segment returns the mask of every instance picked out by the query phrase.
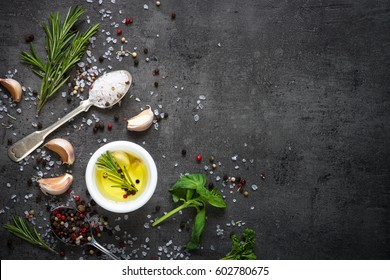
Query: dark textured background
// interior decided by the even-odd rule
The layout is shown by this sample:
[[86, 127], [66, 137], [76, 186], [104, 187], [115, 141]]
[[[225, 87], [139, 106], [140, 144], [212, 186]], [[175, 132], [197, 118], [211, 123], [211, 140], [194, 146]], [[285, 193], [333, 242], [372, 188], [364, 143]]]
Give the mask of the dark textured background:
[[[146, 259], [158, 257], [159, 247], [172, 240], [169, 251], [189, 240], [190, 231], [178, 232], [181, 221], [188, 221], [194, 214], [191, 209], [161, 225], [160, 229], [144, 228], [144, 224], [172, 208], [168, 188], [184, 172], [203, 172], [209, 156], [214, 155], [221, 164], [208, 179], [224, 192], [228, 206], [225, 212], [208, 208], [208, 219], [202, 239], [202, 248], [191, 253], [191, 259], [219, 259], [230, 249], [229, 234], [233, 232], [240, 234], [245, 226], [257, 231], [256, 253], [259, 259], [389, 259], [390, 255], [390, 192], [389, 103], [390, 79], [390, 6], [388, 1], [232, 1], [163, 1], [158, 9], [152, 1], [131, 1], [117, 0], [115, 5], [106, 0], [100, 5], [83, 1], [2, 1], [0, 12], [0, 73], [2, 77], [9, 71], [19, 70], [14, 78], [33, 89], [39, 89], [39, 80], [19, 58], [21, 51], [29, 49], [24, 40], [25, 34], [33, 33], [38, 53], [44, 56], [44, 35], [41, 25], [52, 11], [60, 11], [63, 15], [70, 5], [81, 4], [93, 23], [101, 22], [101, 29], [116, 33], [110, 22], [119, 22], [127, 16], [135, 18], [132, 26], [121, 26], [128, 41], [127, 48], [139, 47], [140, 65], [135, 68], [130, 57], [120, 63], [116, 60], [92, 63], [101, 67], [112, 65], [113, 69], [126, 69], [132, 73], [135, 84], [131, 89], [132, 99], [126, 98], [122, 106], [112, 109], [122, 118], [129, 118], [148, 104], [170, 115], [161, 121], [158, 131], [153, 128], [142, 134], [128, 133], [124, 123], [113, 121], [113, 111], [93, 109], [56, 131], [51, 137], [64, 137], [76, 146], [76, 161], [72, 169], [75, 180], [71, 189], [89, 202], [83, 176], [90, 154], [100, 146], [98, 139], [134, 141], [144, 146], [155, 159], [159, 174], [158, 186], [155, 194], [147, 206], [127, 216], [109, 213], [98, 207], [93, 208], [109, 218], [111, 227], [119, 225], [121, 230], [111, 236], [103, 235], [102, 243], [118, 244], [121, 240], [127, 242], [124, 231], [138, 238], [124, 248], [128, 256], [136, 248], [141, 259], [141, 251], [147, 251]], [[35, 130], [31, 123], [39, 122], [45, 127], [79, 104], [79, 100], [74, 96], [70, 105], [59, 94], [48, 102], [37, 118], [33, 101], [24, 101], [13, 108], [3, 87], [0, 100], [16, 120], [11, 119], [3, 111], [1, 122], [14, 124], [12, 128], [0, 127], [0, 210], [0, 224], [9, 223], [12, 214], [22, 215], [31, 208], [37, 212], [35, 221], [43, 235], [47, 229], [47, 205], [70, 202], [71, 196], [65, 195], [55, 198], [43, 196], [38, 187], [26, 185], [29, 178], [36, 176], [35, 161], [30, 159], [20, 173], [20, 165], [7, 158], [8, 138], [16, 141]], [[0, 259], [39, 259], [60, 258], [21, 241], [0, 227]], [[225, 174], [246, 177], [249, 197], [245, 198], [216, 181], [216, 176]], [[90, 118], [93, 113], [114, 126], [113, 130], [95, 134], [82, 120]], [[97, 58], [108, 48], [102, 44], [107, 36], [100, 31], [92, 54]], [[65, 249], [67, 258], [78, 259], [84, 255], [82, 248], [66, 248], [58, 243], [57, 248]], [[101, 21], [100, 8], [111, 10], [113, 18]], [[152, 62], [146, 63], [141, 50], [147, 46]], [[199, 95], [205, 95], [204, 109], [196, 109]], [[67, 169], [56, 165], [48, 174], [60, 174]], [[205, 159], [202, 164], [196, 163], [195, 157], [200, 152]], [[241, 226], [227, 226], [232, 220], [246, 222]], [[216, 234], [217, 224], [224, 229], [223, 239]], [[150, 73], [155, 67], [161, 71], [157, 78]], [[199, 123], [192, 120], [195, 113], [200, 116]], [[158, 214], [153, 213], [156, 205], [162, 206]], [[181, 149], [187, 149], [187, 156], [182, 158]], [[250, 190], [253, 183], [259, 187], [257, 191]], [[176, 20], [171, 20], [171, 12], [176, 12]], [[153, 81], [159, 81], [159, 88], [154, 88]], [[238, 154], [237, 163], [230, 159]], [[146, 2], [150, 10], [142, 9]], [[118, 42], [113, 48], [121, 48]]]

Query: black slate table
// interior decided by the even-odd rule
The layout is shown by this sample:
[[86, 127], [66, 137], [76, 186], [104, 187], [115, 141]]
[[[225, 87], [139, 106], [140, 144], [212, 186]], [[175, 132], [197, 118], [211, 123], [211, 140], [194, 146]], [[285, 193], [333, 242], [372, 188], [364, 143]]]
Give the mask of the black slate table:
[[[145, 147], [155, 159], [159, 174], [157, 190], [147, 205], [132, 213], [114, 214], [92, 204], [91, 209], [107, 219], [110, 229], [102, 233], [100, 242], [128, 259], [220, 259], [230, 250], [230, 233], [241, 234], [246, 227], [256, 230], [256, 254], [258, 259], [388, 259], [390, 255], [389, 223], [390, 185], [389, 136], [390, 6], [388, 1], [162, 1], [158, 8], [153, 1], [65, 1], [3, 1], [0, 11], [0, 77], [10, 74], [24, 85], [23, 101], [16, 105], [12, 103], [5, 88], [1, 87], [0, 98], [0, 188], [0, 225], [10, 223], [12, 215], [24, 216], [33, 209], [33, 215], [30, 219], [46, 241], [66, 255], [55, 255], [21, 241], [1, 227], [0, 259], [99, 259], [105, 257], [95, 252], [90, 255], [87, 248], [68, 247], [56, 241], [48, 227], [49, 208], [58, 204], [72, 204], [75, 195], [90, 204], [91, 198], [86, 191], [84, 173], [90, 155], [104, 143], [119, 140], [133, 141]], [[104, 71], [123, 69], [132, 72], [134, 84], [121, 106], [108, 111], [94, 108], [65, 125], [49, 136], [67, 139], [75, 145], [76, 163], [70, 168], [58, 164], [55, 153], [46, 152], [52, 157], [45, 164], [35, 162], [43, 150], [36, 151], [26, 160], [19, 163], [12, 162], [7, 155], [9, 145], [41, 127], [46, 127], [79, 104], [81, 98], [69, 94], [69, 85], [62, 87], [37, 115], [33, 91], [39, 90], [40, 80], [20, 58], [21, 52], [29, 49], [24, 37], [32, 33], [37, 51], [43, 57], [45, 36], [42, 27], [50, 13], [58, 11], [63, 15], [73, 5], [81, 5], [86, 11], [81, 29], [96, 23], [102, 24], [88, 55], [81, 60]], [[194, 212], [189, 208], [154, 229], [150, 222], [174, 207], [168, 190], [181, 174], [188, 173], [205, 173], [209, 182], [222, 191], [228, 206], [224, 211], [208, 207], [206, 224], [199, 249], [190, 253], [182, 247], [190, 238]], [[61, 174], [67, 170], [71, 170], [74, 178], [70, 193], [56, 197], [43, 195], [34, 181], [39, 175], [49, 176]], [[128, 132], [124, 120], [133, 116], [148, 105], [164, 116], [157, 125], [142, 133]], [[128, 41], [123, 49], [137, 52], [138, 66], [131, 57], [115, 58], [122, 45], [116, 31], [119, 27]], [[226, 176], [246, 179], [247, 198], [222, 178]], [[111, 130], [93, 132], [95, 120], [114, 125]], [[217, 168], [213, 169], [208, 159], [214, 155]], [[134, 18], [129, 26], [121, 21], [128, 17]], [[70, 73], [71, 81], [76, 76], [74, 68]], [[203, 156], [202, 162], [195, 161], [198, 154]], [[103, 55], [108, 56], [100, 63], [98, 58]]]

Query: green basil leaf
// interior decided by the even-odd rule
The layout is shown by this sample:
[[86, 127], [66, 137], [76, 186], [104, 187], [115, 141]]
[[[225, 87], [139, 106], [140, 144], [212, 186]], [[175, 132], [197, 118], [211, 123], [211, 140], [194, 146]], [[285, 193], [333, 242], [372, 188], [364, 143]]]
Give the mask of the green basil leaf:
[[213, 190], [209, 192], [210, 194], [207, 200], [208, 203], [215, 207], [220, 208], [226, 208], [226, 206], [227, 206], [225, 201], [222, 197], [222, 196], [217, 189], [213, 189]]
[[180, 178], [178, 180], [172, 187], [170, 190], [183, 189], [196, 189], [200, 186], [204, 186], [206, 182], [206, 176], [203, 174], [188, 174], [184, 176], [183, 176]]
[[187, 191], [186, 189], [177, 189], [173, 190], [170, 190], [171, 194], [172, 194], [172, 198], [173, 202], [177, 202], [181, 199], [186, 199], [186, 195]]
[[192, 232], [191, 241], [190, 241], [186, 244], [186, 248], [190, 250], [191, 250], [195, 249], [199, 247], [201, 234], [203, 233], [204, 228], [206, 220], [206, 210], [204, 206], [197, 214], [195, 218], [193, 227]]

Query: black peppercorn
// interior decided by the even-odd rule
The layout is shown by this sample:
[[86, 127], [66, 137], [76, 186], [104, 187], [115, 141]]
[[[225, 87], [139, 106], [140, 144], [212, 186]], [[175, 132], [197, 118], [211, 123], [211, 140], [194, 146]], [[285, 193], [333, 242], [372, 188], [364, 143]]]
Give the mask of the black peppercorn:
[[210, 189], [213, 189], [214, 187], [214, 185], [211, 181], [208, 185], [209, 190]]
[[34, 35], [32, 34], [29, 34], [25, 35], [25, 42], [27, 43], [31, 43], [34, 39]]
[[98, 59], [101, 64], [104, 60], [104, 57], [102, 56], [100, 56], [99, 59]]
[[39, 122], [37, 126], [39, 128], [37, 129], [42, 129], [42, 123]]
[[134, 59], [134, 66], [138, 66], [139, 64], [139, 60], [138, 59]]
[[7, 142], [9, 146], [10, 145], [11, 145], [13, 141], [12, 138], [8, 138]]
[[35, 90], [32, 91], [34, 92], [32, 92], [34, 96], [37, 96], [38, 94], [39, 93]]
[[40, 164], [43, 160], [44, 159], [40, 156], [36, 158], [37, 165], [38, 164]]
[[184, 156], [185, 156], [187, 152], [185, 149], [182, 149], [181, 153], [183, 157]]
[[174, 13], [171, 14], [171, 18], [173, 21], [176, 17], [176, 14]]
[[118, 121], [119, 120], [119, 116], [117, 115], [115, 115], [114, 118], [115, 121]]
[[157, 88], [159, 85], [160, 84], [156, 81], [155, 83], [154, 81], [154, 86]]
[[143, 52], [145, 53], [143, 54], [148, 54], [148, 49], [146, 48], [144, 48]]
[[67, 103], [71, 103], [72, 100], [70, 96], [68, 96], [67, 99]]

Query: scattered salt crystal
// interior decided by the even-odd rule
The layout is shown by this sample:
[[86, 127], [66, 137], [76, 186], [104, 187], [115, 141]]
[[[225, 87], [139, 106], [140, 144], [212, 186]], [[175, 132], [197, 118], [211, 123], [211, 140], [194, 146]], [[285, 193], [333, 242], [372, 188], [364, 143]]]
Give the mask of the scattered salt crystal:
[[221, 43], [218, 43], [217, 46], [220, 47], [221, 47]]
[[197, 122], [199, 121], [199, 115], [195, 114], [197, 115], [194, 115], [194, 121]]
[[144, 226], [144, 228], [150, 228], [150, 224], [149, 223], [145, 223]]
[[204, 95], [200, 95], [199, 98], [201, 100], [206, 100], [206, 97]]
[[15, 194], [13, 195], [12, 195], [10, 199], [12, 200], [15, 199], [17, 195]]
[[258, 188], [258, 186], [254, 184], [251, 186], [251, 187], [253, 191], [256, 191]]
[[172, 240], [169, 240], [166, 244], [166, 246], [170, 246], [172, 244]]
[[119, 225], [117, 225], [113, 228], [117, 231], [120, 231], [121, 230]]
[[237, 165], [234, 167], [237, 171], [239, 168], [239, 166]]
[[220, 176], [216, 176], [216, 178], [215, 178], [217, 182], [220, 181], [221, 177]]
[[232, 161], [236, 161], [238, 156], [239, 155], [236, 155], [231, 158]]
[[253, 210], [256, 208], [253, 206], [251, 206], [250, 209]]
[[126, 213], [124, 216], [124, 220], [128, 220], [128, 215]]
[[8, 183], [5, 185], [9, 188], [12, 186], [10, 185], [12, 184]]
[[149, 8], [147, 4], [144, 4], [143, 8], [146, 10], [150, 9]]

